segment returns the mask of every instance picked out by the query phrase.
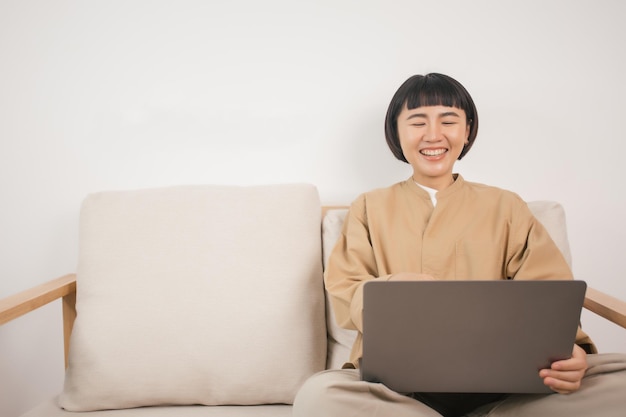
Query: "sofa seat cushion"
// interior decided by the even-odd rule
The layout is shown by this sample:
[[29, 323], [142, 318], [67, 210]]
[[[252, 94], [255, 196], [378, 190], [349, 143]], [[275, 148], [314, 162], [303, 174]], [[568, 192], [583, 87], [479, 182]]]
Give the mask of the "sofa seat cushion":
[[144, 190], [96, 193], [86, 198], [81, 209], [79, 262], [77, 270], [77, 316], [70, 344], [69, 364], [59, 404], [70, 412], [162, 405], [202, 404], [207, 405], [291, 404], [299, 387], [309, 376], [325, 367], [326, 343], [320, 226], [321, 208], [316, 188], [309, 185], [273, 185], [248, 187], [220, 186], [194, 186]]
[[22, 415], [21, 417], [134, 417], [292, 417], [292, 405], [268, 405], [246, 406], [175, 406], [153, 407], [145, 407], [122, 410], [113, 410], [86, 412], [69, 412], [58, 407], [56, 400], [52, 399], [44, 403]]

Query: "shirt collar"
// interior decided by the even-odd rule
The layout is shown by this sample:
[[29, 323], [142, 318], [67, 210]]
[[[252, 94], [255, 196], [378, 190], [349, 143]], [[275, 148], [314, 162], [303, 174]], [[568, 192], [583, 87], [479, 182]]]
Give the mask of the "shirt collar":
[[[445, 197], [454, 193], [462, 187], [465, 181], [463, 177], [459, 174], [452, 174], [455, 180], [450, 186], [445, 189], [436, 193], [437, 201]], [[430, 194], [423, 188], [415, 182], [411, 175], [406, 182], [410, 189], [414, 190], [421, 198], [429, 200], [431, 199]]]

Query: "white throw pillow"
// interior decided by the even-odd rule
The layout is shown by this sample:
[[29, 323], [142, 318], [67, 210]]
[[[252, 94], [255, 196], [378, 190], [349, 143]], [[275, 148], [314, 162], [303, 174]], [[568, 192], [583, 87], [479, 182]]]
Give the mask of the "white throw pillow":
[[85, 199], [81, 210], [79, 263], [77, 271], [77, 315], [70, 346], [69, 366], [59, 404], [70, 412], [170, 404], [243, 405], [292, 402], [299, 387], [309, 376], [325, 367], [326, 335], [322, 279], [319, 196], [315, 187], [308, 185], [273, 185], [248, 187], [222, 186], [192, 186], [92, 194]]

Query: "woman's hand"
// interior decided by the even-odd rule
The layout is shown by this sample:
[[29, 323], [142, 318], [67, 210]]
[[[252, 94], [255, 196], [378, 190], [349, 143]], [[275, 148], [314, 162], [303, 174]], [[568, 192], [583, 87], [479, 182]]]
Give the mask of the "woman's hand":
[[550, 369], [542, 369], [539, 374], [544, 381], [544, 384], [548, 386], [554, 391], [561, 394], [569, 394], [575, 392], [580, 388], [581, 382], [587, 368], [586, 352], [578, 345], [574, 345], [572, 356], [570, 359], [552, 362]]
[[428, 274], [415, 273], [409, 272], [404, 272], [400, 273], [392, 274], [389, 279], [391, 281], [430, 281], [435, 278]]

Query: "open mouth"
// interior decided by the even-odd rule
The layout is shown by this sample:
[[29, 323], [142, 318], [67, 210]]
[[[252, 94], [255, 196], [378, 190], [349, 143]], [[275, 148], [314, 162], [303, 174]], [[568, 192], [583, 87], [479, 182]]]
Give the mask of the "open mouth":
[[447, 152], [447, 149], [441, 148], [439, 149], [426, 149], [420, 150], [420, 152], [422, 155], [429, 156], [438, 156], [443, 154]]

